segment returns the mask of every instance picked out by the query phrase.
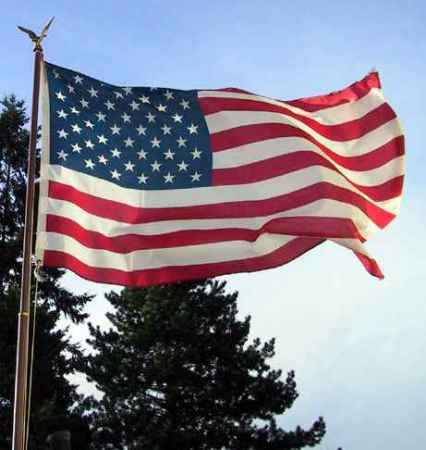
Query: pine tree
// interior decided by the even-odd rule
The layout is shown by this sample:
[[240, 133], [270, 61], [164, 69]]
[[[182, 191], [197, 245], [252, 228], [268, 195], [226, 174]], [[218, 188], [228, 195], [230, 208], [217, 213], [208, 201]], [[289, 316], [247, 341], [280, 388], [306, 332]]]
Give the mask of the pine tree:
[[[16, 355], [17, 317], [19, 306], [19, 292], [20, 286], [26, 180], [27, 152], [29, 135], [26, 125], [28, 121], [24, 103], [11, 96], [3, 99], [0, 104], [0, 315], [0, 446], [2, 450], [10, 446], [12, 430], [12, 414]], [[47, 272], [47, 280], [40, 285], [36, 340], [36, 354], [34, 374], [31, 425], [31, 449], [44, 448], [44, 441], [48, 433], [60, 428], [69, 428], [77, 430], [72, 438], [81, 445], [77, 448], [84, 449], [87, 444], [88, 427], [75, 406], [82, 399], [76, 392], [76, 387], [64, 377], [74, 372], [81, 355], [80, 349], [66, 338], [66, 330], [56, 329], [61, 313], [76, 323], [82, 322], [86, 317], [84, 307], [91, 298], [86, 295], [76, 296], [59, 285], [59, 280], [64, 271], [50, 268]]]
[[250, 317], [237, 320], [237, 293], [225, 293], [225, 283], [213, 281], [179, 283], [142, 289], [124, 289], [120, 294], [111, 293], [106, 296], [115, 309], [107, 315], [113, 327], [105, 332], [90, 325], [93, 354], [86, 359], [85, 373], [104, 395], [100, 400], [91, 399], [94, 426], [97, 431], [97, 448], [132, 449], [145, 450], [202, 450], [297, 449], [318, 444], [325, 432], [325, 424], [322, 418], [317, 419], [308, 431], [298, 427], [292, 431], [285, 431], [277, 425], [276, 417], [289, 409], [298, 396], [294, 372], [290, 371], [283, 381], [281, 370], [272, 370], [268, 362], [274, 355], [274, 339], [263, 343], [258, 338], [249, 343]]

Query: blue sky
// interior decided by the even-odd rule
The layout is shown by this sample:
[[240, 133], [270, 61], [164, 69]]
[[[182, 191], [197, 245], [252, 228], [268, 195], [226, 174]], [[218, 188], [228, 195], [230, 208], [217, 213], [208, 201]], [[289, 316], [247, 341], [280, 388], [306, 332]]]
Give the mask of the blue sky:
[[[46, 60], [78, 70], [118, 85], [151, 85], [184, 88], [236, 86], [276, 98], [288, 99], [323, 93], [338, 89], [362, 77], [373, 67], [379, 69], [386, 97], [398, 114], [405, 130], [407, 147], [405, 196], [400, 215], [388, 228], [373, 238], [367, 247], [380, 263], [387, 279], [381, 282], [369, 276], [349, 252], [332, 244], [323, 245], [286, 266], [268, 271], [226, 277], [230, 288], [240, 290], [240, 315], [252, 314], [252, 334], [264, 339], [277, 336], [277, 353], [274, 364], [285, 371], [295, 368], [301, 395], [292, 410], [279, 421], [286, 428], [299, 423], [307, 427], [319, 414], [325, 416], [329, 431], [320, 449], [328, 450], [337, 448], [372, 450], [426, 447], [426, 438], [423, 432], [426, 370], [425, 347], [426, 296], [423, 282], [426, 270], [423, 220], [426, 216], [424, 173], [426, 168], [423, 133], [426, 125], [424, 80], [426, 69], [426, 7], [423, 1], [320, 2], [248, 1], [150, 1], [94, 2], [76, 0], [72, 2], [56, 1], [3, 1], [0, 19], [0, 41], [3, 45], [0, 75], [0, 96], [11, 92], [28, 101], [31, 95], [32, 59], [31, 46], [24, 36], [15, 31], [18, 24], [37, 29], [52, 15], [57, 18], [45, 43]], [[107, 287], [85, 282], [70, 274], [65, 281], [68, 287], [99, 294], [90, 309], [92, 321], [104, 324], [102, 293]], [[72, 328], [73, 338], [81, 342], [86, 335], [86, 329]]]

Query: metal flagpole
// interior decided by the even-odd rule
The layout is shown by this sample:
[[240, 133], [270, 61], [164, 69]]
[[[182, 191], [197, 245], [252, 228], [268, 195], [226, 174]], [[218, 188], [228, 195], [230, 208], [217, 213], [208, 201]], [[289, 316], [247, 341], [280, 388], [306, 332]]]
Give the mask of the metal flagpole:
[[38, 111], [41, 69], [43, 60], [43, 51], [41, 44], [53, 20], [53, 17], [44, 28], [39, 36], [32, 31], [22, 27], [17, 27], [28, 35], [34, 43], [34, 53], [35, 51], [31, 124], [28, 157], [26, 201], [25, 212], [25, 220], [21, 285], [20, 302], [20, 311], [18, 317], [18, 328], [16, 362], [13, 433], [13, 450], [25, 450], [26, 415], [28, 380], [29, 326], [31, 275], [34, 202], [34, 191]]

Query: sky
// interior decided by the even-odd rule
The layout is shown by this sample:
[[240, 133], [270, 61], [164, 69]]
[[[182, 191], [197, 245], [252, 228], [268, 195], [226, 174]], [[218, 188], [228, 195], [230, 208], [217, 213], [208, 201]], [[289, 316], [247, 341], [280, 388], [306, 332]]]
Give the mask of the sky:
[[[26, 37], [16, 31], [16, 24], [39, 30], [51, 15], [57, 17], [45, 44], [45, 57], [50, 62], [77, 70], [116, 85], [141, 86], [163, 86], [186, 89], [234, 86], [276, 98], [290, 99], [334, 91], [360, 79], [374, 67], [379, 71], [386, 98], [400, 117], [406, 136], [406, 173], [405, 192], [400, 215], [383, 231], [366, 244], [387, 277], [382, 282], [368, 275], [350, 252], [331, 243], [320, 246], [288, 265], [267, 271], [226, 276], [229, 290], [238, 290], [240, 316], [252, 315], [252, 337], [277, 338], [274, 366], [285, 371], [295, 369], [300, 396], [291, 410], [278, 420], [283, 427], [291, 428], [298, 424], [307, 427], [320, 415], [325, 417], [328, 432], [318, 450], [344, 449], [391, 450], [426, 448], [424, 429], [426, 396], [426, 344], [425, 243], [422, 220], [426, 217], [424, 172], [426, 168], [423, 134], [426, 128], [424, 77], [426, 70], [426, 4], [422, 1], [316, 2], [254, 1], [101, 1], [2, 1], [0, 20], [0, 39], [3, 57], [0, 73], [0, 96], [12, 93], [30, 102], [32, 82], [32, 47]], [[107, 306], [102, 294], [111, 288], [84, 281], [68, 273], [63, 284], [76, 292], [86, 291], [97, 296], [88, 309], [91, 322], [107, 326], [104, 314]], [[86, 327], [70, 327], [73, 341], [84, 343], [87, 333]], [[92, 392], [92, 388], [79, 379], [82, 392]]]

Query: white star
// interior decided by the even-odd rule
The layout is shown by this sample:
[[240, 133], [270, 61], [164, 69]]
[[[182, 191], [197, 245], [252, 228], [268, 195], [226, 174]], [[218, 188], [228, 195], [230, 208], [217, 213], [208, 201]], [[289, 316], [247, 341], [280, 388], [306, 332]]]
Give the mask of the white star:
[[149, 104], [150, 102], [149, 97], [148, 97], [144, 95], [140, 97], [139, 96], [139, 100], [143, 103], [147, 103]]
[[95, 166], [95, 163], [90, 159], [86, 160], [84, 160], [86, 167], [87, 168], [91, 168], [89, 169], [93, 170]]
[[106, 100], [108, 101], [104, 103], [108, 110], [114, 110], [115, 108], [114, 102], [113, 104], [110, 100]]
[[155, 115], [153, 115], [150, 111], [145, 117], [147, 118], [149, 123], [154, 122], [155, 122]]
[[112, 170], [114, 171], [110, 171], [112, 178], [115, 179], [119, 180], [121, 175], [117, 170]]
[[75, 89], [71, 84], [68, 84], [67, 87], [69, 91], [69, 93], [74, 93]]
[[111, 149], [112, 157], [115, 157], [120, 158], [120, 156], [121, 152], [116, 148], [115, 147], [112, 151]]
[[148, 152], [145, 152], [142, 148], [137, 154], [139, 159], [146, 159], [147, 153]]
[[177, 140], [178, 146], [179, 148], [184, 147], [186, 147], [186, 141], [188, 140], [184, 139], [181, 135]]
[[129, 122], [130, 122], [131, 116], [126, 113], [123, 113], [121, 116], [124, 122], [124, 123]]
[[195, 148], [193, 152], [189, 152], [193, 155], [193, 159], [200, 159], [200, 158], [202, 151], [199, 151], [198, 148]]
[[68, 133], [63, 129], [59, 130], [58, 131], [59, 138], [63, 138], [66, 139], [68, 135]]
[[121, 128], [119, 127], [115, 124], [111, 127], [110, 128], [111, 130], [113, 135], [116, 134], [118, 134], [119, 136]]
[[90, 93], [91, 97], [97, 97], [98, 91], [93, 88], [93, 86], [87, 91]]
[[133, 147], [134, 141], [134, 140], [129, 137], [128, 138], [124, 140], [125, 146], [128, 147]]
[[64, 150], [59, 151], [61, 152], [57, 152], [58, 157], [59, 159], [63, 159], [65, 162], [68, 155]]
[[190, 102], [186, 100], [182, 100], [180, 103], [180, 104], [183, 108], [185, 111], [185, 109], [189, 109], [190, 108], [189, 103]]
[[133, 172], [135, 164], [130, 161], [128, 161], [128, 162], [124, 164], [126, 172], [127, 171]]
[[167, 106], [160, 104], [156, 107], [159, 112], [166, 112]]
[[66, 113], [63, 109], [59, 111], [57, 111], [57, 113], [59, 118], [63, 118], [66, 119], [68, 115], [68, 113]]
[[102, 134], [103, 135], [99, 135], [97, 136], [100, 144], [107, 144], [108, 139]]
[[90, 141], [92, 140], [85, 140], [86, 147], [93, 149], [94, 148], [94, 144]]
[[176, 112], [175, 115], [172, 116], [173, 120], [176, 122], [182, 123], [182, 118], [184, 117], [180, 115], [179, 116]]
[[164, 135], [169, 134], [170, 136], [171, 132], [171, 127], [170, 127], [165, 124], [161, 127], [161, 128], [163, 132]]
[[139, 125], [136, 129], [139, 135], [143, 134], [144, 136], [146, 133], [146, 127], [144, 127], [141, 125]]
[[82, 149], [78, 143], [70, 145], [72, 146], [72, 152], [75, 152], [80, 153]]
[[136, 102], [133, 99], [132, 103], [129, 104], [129, 105], [132, 109], [133, 111], [138, 110], [139, 110], [140, 105]]
[[53, 72], [55, 80], [56, 79], [60, 78], [60, 77], [59, 73], [55, 70]]
[[147, 184], [146, 183], [149, 177], [147, 175], [146, 177], [144, 173], [141, 173], [141, 174], [138, 178], [139, 183]]
[[114, 91], [115, 96], [116, 94], [116, 99], [121, 98], [123, 98], [124, 97], [122, 93], [118, 91]]
[[81, 76], [77, 75], [74, 76], [75, 83], [79, 84], [83, 84], [82, 83], [83, 78]]
[[172, 159], [172, 160], [174, 159], [174, 155], [175, 153], [171, 151], [170, 147], [168, 150], [169, 151], [162, 153], [165, 155], [165, 159]]
[[200, 174], [197, 172], [196, 172], [192, 175], [191, 176], [191, 182], [198, 181], [200, 181], [201, 174]]
[[100, 155], [99, 157], [98, 155], [98, 159], [99, 163], [106, 165], [108, 161], [108, 160], [104, 155]]
[[162, 164], [160, 163], [157, 162], [159, 161], [154, 161], [154, 163], [150, 164], [152, 168], [152, 171], [158, 171], [159, 173], [160, 169], [160, 168]]
[[124, 87], [121, 89], [123, 89], [126, 95], [128, 95], [132, 93], [132, 88], [130, 87]]
[[101, 112], [98, 112], [96, 115], [98, 119], [98, 121], [106, 122], [105, 121], [106, 115]]
[[93, 123], [92, 123], [88, 120], [84, 121], [84, 122], [86, 126], [87, 127], [91, 129], [95, 128], [94, 127]]
[[188, 165], [189, 164], [187, 164], [183, 161], [177, 165], [179, 169], [179, 171], [187, 171]]
[[173, 93], [168, 90], [163, 94], [165, 96], [167, 100], [170, 100], [174, 98]]
[[61, 91], [60, 91], [56, 93], [55, 94], [59, 100], [64, 101], [65, 101], [66, 97], [67, 96], [63, 95]]
[[89, 102], [84, 99], [81, 99], [80, 102], [82, 106], [82, 108], [88, 108], [89, 104]]
[[78, 110], [73, 106], [70, 110], [71, 110], [71, 113], [73, 113], [77, 115], [81, 112]]
[[190, 134], [198, 134], [198, 125], [195, 125], [191, 123], [190, 127], [187, 127], [188, 130]]
[[81, 132], [81, 128], [77, 125], [79, 124], [73, 124], [72, 127], [72, 131], [77, 133], [80, 134]]
[[170, 171], [169, 173], [168, 171], [167, 175], [163, 176], [165, 180], [165, 183], [173, 183], [175, 176], [176, 175], [171, 175]]
[[155, 147], [159, 148], [160, 146], [161, 140], [160, 140], [156, 137], [155, 137], [150, 141], [151, 143], [153, 148]]

